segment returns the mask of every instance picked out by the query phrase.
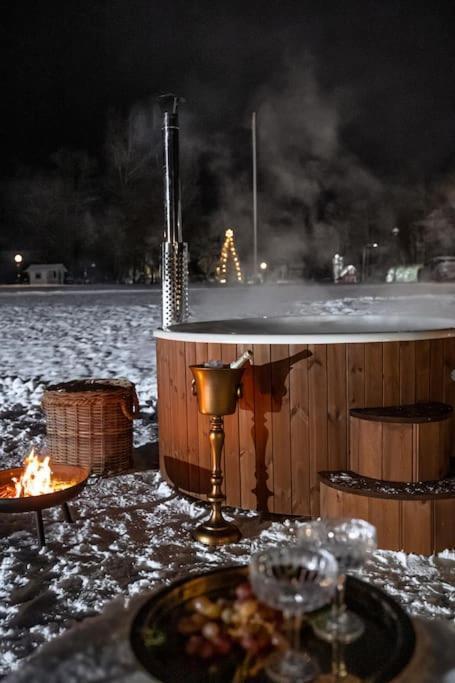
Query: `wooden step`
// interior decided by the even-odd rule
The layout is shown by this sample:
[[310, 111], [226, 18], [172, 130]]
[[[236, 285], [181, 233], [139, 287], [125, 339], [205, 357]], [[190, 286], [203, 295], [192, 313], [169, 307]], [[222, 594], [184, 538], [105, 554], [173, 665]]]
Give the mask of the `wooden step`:
[[435, 402], [427, 402], [408, 405], [350, 409], [350, 445], [349, 466], [351, 470], [363, 476], [389, 481], [415, 482], [436, 480], [448, 475], [450, 450], [450, 421], [453, 411], [452, 405]]
[[455, 476], [437, 481], [413, 482], [408, 483], [383, 480], [361, 476], [351, 471], [320, 471], [320, 486], [321, 516], [330, 518], [353, 517], [364, 519], [376, 526], [378, 535], [378, 547], [385, 549], [396, 550], [427, 555], [455, 546]]

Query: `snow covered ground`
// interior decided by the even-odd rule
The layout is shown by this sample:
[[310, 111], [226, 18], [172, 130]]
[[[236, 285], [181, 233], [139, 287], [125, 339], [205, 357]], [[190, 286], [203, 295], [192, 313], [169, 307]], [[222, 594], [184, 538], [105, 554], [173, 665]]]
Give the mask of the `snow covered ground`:
[[[190, 541], [188, 531], [205, 512], [204, 506], [179, 497], [160, 478], [159, 473], [150, 469], [94, 482], [72, 505], [78, 521], [73, 527], [61, 522], [59, 509], [44, 512], [48, 546], [37, 552], [32, 515], [3, 515], [0, 520], [0, 675], [19, 668], [21, 660], [36, 652], [37, 647], [105, 609], [106, 603], [115, 598], [123, 605], [139, 599], [141, 592], [183, 575], [230, 562], [247, 562], [251, 551], [265, 544], [293, 536], [292, 524], [267, 521], [252, 513], [233, 512], [246, 537], [239, 545], [212, 551]], [[155, 419], [156, 383], [153, 331], [159, 324], [159, 291], [151, 289], [100, 289], [30, 290], [18, 288], [0, 288], [0, 461], [2, 467], [20, 464], [31, 442], [41, 443], [45, 430], [39, 404], [45, 385], [78, 377], [126, 377], [136, 383], [143, 416], [135, 427], [135, 445], [145, 447], [158, 438]], [[295, 285], [230, 291], [198, 287], [190, 296], [194, 318], [209, 319], [249, 315], [295, 315], [388, 313], [455, 318], [455, 286], [428, 285], [389, 287], [309, 287]], [[370, 562], [365, 575], [398, 599], [414, 615], [455, 620], [455, 553], [447, 551], [431, 559], [381, 551]], [[90, 680], [106, 680], [101, 669]], [[26, 680], [13, 673], [7, 680]], [[89, 680], [75, 676], [64, 680]]]

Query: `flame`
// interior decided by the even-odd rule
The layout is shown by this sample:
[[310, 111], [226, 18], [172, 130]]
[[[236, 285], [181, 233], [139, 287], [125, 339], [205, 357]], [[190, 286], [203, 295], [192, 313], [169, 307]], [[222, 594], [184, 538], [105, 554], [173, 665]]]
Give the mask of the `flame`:
[[65, 481], [54, 479], [52, 471], [49, 463], [50, 459], [49, 456], [41, 457], [35, 454], [33, 447], [24, 460], [23, 467], [23, 471], [19, 479], [12, 477], [12, 483], [2, 487], [0, 491], [0, 497], [14, 498], [36, 496], [52, 493], [67, 488], [76, 484], [76, 480]]
[[55, 490], [52, 484], [52, 471], [49, 465], [49, 455], [41, 459], [36, 455], [33, 447], [31, 451], [24, 460], [24, 471], [19, 480], [13, 478], [15, 489], [15, 497], [40, 495], [44, 494], [51, 493]]

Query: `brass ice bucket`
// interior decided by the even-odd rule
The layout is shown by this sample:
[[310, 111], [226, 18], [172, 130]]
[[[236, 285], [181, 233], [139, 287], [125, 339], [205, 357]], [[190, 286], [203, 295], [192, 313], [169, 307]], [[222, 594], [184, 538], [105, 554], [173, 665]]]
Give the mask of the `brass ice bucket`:
[[225, 499], [221, 489], [223, 478], [221, 467], [221, 459], [224, 442], [224, 421], [223, 416], [235, 413], [237, 400], [241, 395], [241, 379], [245, 368], [217, 367], [205, 367], [201, 365], [190, 366], [194, 378], [192, 387], [198, 401], [198, 408], [201, 414], [208, 415], [210, 422], [209, 438], [211, 453], [211, 489], [207, 497], [212, 507], [209, 519], [193, 531], [193, 537], [198, 541], [207, 545], [222, 545], [240, 540], [241, 534], [238, 528], [233, 524], [225, 520], [222, 514], [222, 504]]
[[235, 413], [237, 401], [241, 394], [241, 379], [245, 368], [233, 369], [228, 366], [220, 368], [205, 367], [202, 365], [194, 365], [190, 366], [194, 379], [193, 390], [198, 400], [198, 407], [201, 414], [221, 416], [228, 415]]

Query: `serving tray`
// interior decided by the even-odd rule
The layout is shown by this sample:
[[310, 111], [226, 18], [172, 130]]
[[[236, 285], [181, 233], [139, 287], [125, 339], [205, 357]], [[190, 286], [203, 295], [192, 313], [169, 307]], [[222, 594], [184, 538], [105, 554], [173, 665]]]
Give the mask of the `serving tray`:
[[[248, 566], [236, 566], [212, 571], [180, 580], [153, 594], [136, 615], [132, 624], [130, 638], [132, 648], [138, 660], [154, 681], [161, 683], [175, 683], [183, 680], [187, 683], [231, 683], [237, 670], [244, 658], [244, 653], [240, 648], [225, 656], [218, 656], [211, 660], [202, 660], [185, 654], [185, 637], [179, 634], [176, 627], [190, 600], [203, 595], [213, 599], [233, 595], [236, 586], [248, 579]], [[415, 644], [415, 635], [411, 620], [399, 605], [384, 592], [358, 579], [348, 577], [346, 594], [348, 607], [357, 613], [365, 621], [365, 632], [356, 642], [346, 647], [345, 655], [348, 671], [362, 680], [377, 683], [392, 681], [405, 667], [413, 655]], [[307, 622], [302, 631], [302, 645], [316, 658], [323, 673], [329, 672], [331, 667], [331, 646], [317, 639]], [[264, 683], [268, 680], [264, 672], [253, 678], [247, 679], [249, 683]]]

